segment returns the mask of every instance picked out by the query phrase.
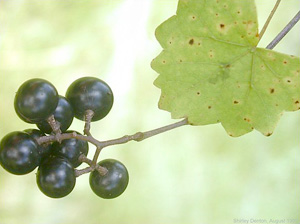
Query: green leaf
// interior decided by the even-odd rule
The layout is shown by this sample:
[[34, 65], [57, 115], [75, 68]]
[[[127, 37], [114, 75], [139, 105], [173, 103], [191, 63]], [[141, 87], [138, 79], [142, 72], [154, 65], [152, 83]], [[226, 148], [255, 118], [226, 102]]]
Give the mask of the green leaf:
[[152, 61], [152, 68], [160, 74], [154, 84], [162, 90], [158, 108], [171, 112], [172, 118], [188, 118], [189, 124], [194, 125], [206, 125], [220, 122], [230, 136], [239, 136], [247, 133], [255, 129], [267, 136], [272, 134], [283, 111], [294, 111], [300, 109], [300, 61], [298, 57], [283, 54], [270, 50], [257, 48], [259, 37], [255, 4], [253, 0], [179, 0], [177, 15], [170, 18], [159, 26], [156, 31], [156, 36], [163, 49], [160, 55]]

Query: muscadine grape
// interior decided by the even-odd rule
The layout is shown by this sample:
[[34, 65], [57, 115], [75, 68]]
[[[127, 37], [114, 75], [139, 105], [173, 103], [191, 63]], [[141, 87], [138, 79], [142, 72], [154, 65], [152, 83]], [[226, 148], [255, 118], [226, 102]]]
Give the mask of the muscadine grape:
[[[45, 144], [39, 145], [38, 152], [40, 156], [41, 160], [42, 160], [50, 155], [51, 145], [51, 143], [49, 143]], [[38, 138], [45, 136], [45, 134], [39, 130], [37, 129], [25, 129], [24, 132], [28, 133], [36, 142]], [[37, 144], [38, 146], [38, 143]]]
[[[64, 97], [63, 96], [59, 96], [59, 99], [58, 104], [54, 112], [53, 113], [55, 119], [60, 125], [60, 129], [63, 133], [64, 132], [69, 128], [72, 123], [74, 116], [73, 108], [72, 107], [68, 100]], [[46, 120], [44, 120], [38, 123], [37, 122], [37, 127], [42, 131], [45, 133], [49, 134], [52, 132], [52, 128], [51, 127]]]
[[37, 184], [39, 188], [43, 193], [49, 197], [54, 198], [61, 198], [67, 195], [72, 191], [74, 187], [76, 182], [76, 178], [74, 170], [71, 164], [66, 159], [58, 157], [50, 157], [46, 160], [39, 166], [36, 177]]
[[57, 106], [58, 102], [58, 95], [57, 91], [53, 85], [49, 82], [43, 79], [30, 79], [22, 84], [19, 88], [15, 96], [14, 104], [15, 110], [18, 116], [24, 121], [30, 123], [37, 123], [48, 118], [55, 110]]
[[9, 172], [17, 175], [21, 175], [29, 173], [35, 169], [38, 165], [40, 161], [40, 156], [38, 152], [39, 147], [35, 140], [28, 134], [24, 132], [16, 131], [8, 134], [1, 140], [0, 145], [0, 163], [3, 168]]
[[93, 77], [83, 77], [73, 82], [68, 88], [66, 93], [66, 97], [69, 101], [74, 109], [75, 117], [81, 120], [84, 120], [84, 117], [87, 110], [93, 110], [94, 114], [91, 121], [96, 121], [102, 119], [108, 114], [112, 107], [113, 103], [113, 95], [112, 91], [108, 85], [103, 81], [97, 78]]
[[129, 177], [128, 172], [125, 166], [120, 162], [116, 160], [112, 159], [108, 159], [101, 161], [97, 164], [105, 168], [109, 171], [104, 175], [100, 175], [100, 173], [96, 170], [90, 173], [89, 181], [91, 189], [92, 189], [95, 194], [102, 198], [109, 199], [117, 197], [122, 194], [125, 190], [127, 186], [129, 181]]
[[[79, 162], [78, 158], [83, 153], [86, 157], [88, 153], [88, 143], [85, 141], [73, 138], [70, 139], [66, 139], [64, 140], [60, 143], [57, 142], [53, 143], [52, 147], [52, 151], [53, 155], [60, 156], [61, 156], [67, 159], [71, 163], [74, 168], [78, 167], [82, 162]], [[75, 131], [69, 131], [66, 133], [71, 133]]]

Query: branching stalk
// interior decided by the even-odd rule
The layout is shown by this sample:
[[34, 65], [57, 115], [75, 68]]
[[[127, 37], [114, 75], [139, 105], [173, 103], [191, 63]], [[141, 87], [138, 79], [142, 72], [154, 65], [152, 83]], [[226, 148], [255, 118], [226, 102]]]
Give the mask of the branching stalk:
[[[141, 141], [156, 135], [188, 124], [187, 118], [180, 121], [160, 128], [159, 128], [144, 132], [137, 132], [136, 134], [130, 135], [126, 135], [120, 138], [104, 141], [99, 141], [93, 137], [91, 136], [86, 136], [79, 134], [75, 132], [71, 133], [64, 133], [60, 135], [59, 139], [60, 141], [73, 138], [86, 141], [89, 142], [94, 145], [101, 150], [103, 148], [108, 146], [126, 143], [133, 140], [134, 141]], [[38, 143], [41, 144], [58, 141], [56, 137], [57, 136], [51, 135], [49, 136], [43, 136], [38, 139]]]
[[126, 143], [133, 140], [138, 142], [144, 140], [148, 138], [176, 128], [188, 124], [188, 120], [186, 119], [184, 119], [180, 121], [166, 126], [148, 131], [144, 132], [138, 132], [132, 135], [126, 135], [120, 138], [115, 139], [101, 142], [103, 148], [104, 147], [108, 147], [106, 146], [121, 144]]
[[98, 147], [97, 147], [92, 161], [91, 162], [91, 166], [96, 166], [98, 158], [102, 148]]
[[51, 115], [51, 116], [47, 118], [47, 121], [53, 131], [58, 142], [61, 142], [60, 138], [62, 131], [61, 133], [60, 125], [55, 119], [54, 115]]
[[87, 167], [83, 169], [79, 170], [75, 169], [75, 176], [78, 177], [82, 175], [93, 171], [93, 169], [90, 165], [89, 167]]
[[51, 115], [51, 116], [47, 118], [47, 121], [51, 128], [55, 134], [61, 134], [60, 125], [55, 119], [54, 115]]
[[88, 173], [96, 169], [101, 175], [105, 175], [107, 173], [107, 169], [98, 165], [97, 162], [100, 153], [103, 148], [113, 145], [121, 144], [126, 143], [130, 141], [141, 141], [153, 136], [157, 135], [162, 133], [188, 124], [188, 120], [186, 119], [181, 120], [181, 121], [155, 129], [149, 131], [143, 132], [137, 132], [136, 134], [123, 136], [123, 137], [105, 141], [100, 141], [96, 139], [91, 135], [82, 135], [75, 132], [71, 133], [63, 133], [59, 135], [55, 135], [43, 136], [37, 140], [38, 144], [42, 145], [43, 144], [57, 141], [60, 142], [66, 139], [70, 139], [72, 138], [82, 140], [89, 142], [97, 147], [96, 151], [94, 155], [93, 160], [88, 159], [83, 153], [79, 158], [79, 161], [87, 164], [90, 166], [80, 170], [75, 169], [75, 173], [76, 177], [77, 177], [83, 174]]
[[89, 159], [83, 154], [81, 156], [80, 154], [79, 161], [82, 162], [83, 162], [89, 165], [90, 166], [80, 170], [75, 170], [75, 173], [76, 177], [77, 177], [83, 174], [88, 173], [92, 171], [97, 170], [100, 174], [100, 175], [104, 176], [109, 171], [104, 167], [102, 167], [97, 164], [93, 165], [93, 161]]

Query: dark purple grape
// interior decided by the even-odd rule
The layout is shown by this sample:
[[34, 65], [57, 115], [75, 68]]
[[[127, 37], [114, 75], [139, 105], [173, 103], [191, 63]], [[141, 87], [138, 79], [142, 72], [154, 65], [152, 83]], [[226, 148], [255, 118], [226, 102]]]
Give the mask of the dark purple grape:
[[[55, 119], [60, 125], [60, 129], [63, 133], [64, 132], [69, 128], [72, 123], [74, 116], [73, 108], [66, 98], [62, 96], [59, 96], [59, 99], [58, 104], [54, 112], [53, 113]], [[40, 121], [42, 122], [37, 123], [37, 127], [42, 131], [45, 133], [50, 134], [52, 131], [52, 129], [46, 120]]]
[[[58, 156], [60, 156], [66, 158], [71, 163], [74, 168], [78, 167], [81, 163], [78, 159], [81, 154], [84, 154], [86, 157], [88, 153], [88, 143], [85, 141], [73, 138], [64, 140], [60, 143], [56, 142], [52, 144], [52, 151], [53, 155]], [[71, 133], [75, 131], [69, 131], [66, 133]]]
[[40, 156], [38, 152], [39, 147], [35, 140], [28, 134], [24, 132], [16, 131], [8, 134], [1, 140], [0, 145], [0, 163], [3, 168], [9, 172], [17, 175], [21, 175], [29, 173], [35, 169], [38, 165], [40, 161]]
[[128, 172], [125, 166], [120, 162], [116, 160], [112, 159], [105, 159], [107, 160], [100, 161], [98, 164], [102, 167], [106, 168], [108, 171], [104, 176], [100, 175], [100, 173], [96, 170], [90, 173], [89, 181], [91, 189], [92, 189], [95, 194], [102, 198], [109, 199], [117, 197], [123, 193], [127, 187], [129, 181], [129, 177]]
[[[50, 155], [51, 149], [51, 143], [49, 143], [45, 144], [39, 145], [38, 152], [40, 156], [41, 160], [42, 160]], [[37, 139], [41, 137], [46, 136], [44, 133], [37, 129], [25, 129], [24, 132], [28, 133], [36, 142], [37, 140]], [[37, 144], [38, 146], [38, 143]]]
[[39, 188], [43, 193], [49, 197], [54, 198], [61, 198], [67, 195], [72, 191], [74, 187], [76, 182], [76, 178], [74, 170], [72, 166], [69, 161], [63, 158], [55, 157], [50, 157], [46, 160], [39, 166], [36, 177], [37, 184]]
[[97, 78], [93, 77], [83, 77], [73, 82], [69, 87], [66, 93], [66, 97], [69, 101], [74, 109], [75, 117], [81, 120], [84, 120], [84, 115], [87, 110], [91, 110], [95, 113], [91, 121], [96, 121], [102, 119], [108, 114], [112, 107], [113, 103], [113, 93], [109, 86], [103, 81]]
[[30, 123], [37, 123], [48, 118], [55, 110], [57, 106], [58, 102], [58, 95], [57, 91], [53, 85], [49, 82], [45, 80], [41, 79], [30, 79], [22, 84], [19, 88], [15, 96], [14, 104], [15, 110], [18, 116], [24, 121]]

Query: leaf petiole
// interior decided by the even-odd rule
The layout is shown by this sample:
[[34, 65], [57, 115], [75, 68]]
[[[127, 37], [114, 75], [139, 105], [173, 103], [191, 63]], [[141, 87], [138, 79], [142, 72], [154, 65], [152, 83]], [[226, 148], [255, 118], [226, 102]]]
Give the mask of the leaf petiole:
[[300, 19], [300, 11], [298, 11], [298, 12], [294, 17], [283, 29], [270, 43], [266, 48], [267, 49], [273, 49], [282, 39], [295, 25]]
[[260, 33], [259, 34], [259, 39], [260, 41], [263, 36], [270, 22], [278, 7], [281, 1], [282, 0], [277, 0], [274, 7], [268, 17]]

